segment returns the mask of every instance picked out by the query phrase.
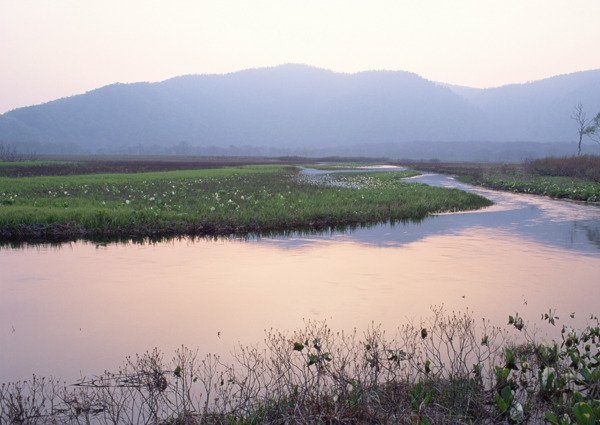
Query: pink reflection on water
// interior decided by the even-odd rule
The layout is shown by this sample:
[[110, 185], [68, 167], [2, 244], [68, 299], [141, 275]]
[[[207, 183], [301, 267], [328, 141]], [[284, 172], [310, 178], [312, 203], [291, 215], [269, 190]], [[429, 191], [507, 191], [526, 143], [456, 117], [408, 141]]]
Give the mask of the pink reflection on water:
[[600, 258], [532, 243], [503, 232], [474, 228], [459, 234], [430, 236], [401, 246], [374, 247], [342, 238], [311, 240], [294, 248], [258, 241], [179, 241], [150, 245], [109, 245], [103, 248], [83, 242], [56, 248], [34, 248], [0, 251], [1, 353], [0, 381], [27, 379], [33, 374], [61, 376], [71, 381], [81, 374], [97, 374], [107, 369], [115, 372], [126, 356], [160, 347], [168, 356], [181, 344], [207, 352], [229, 353], [237, 343], [252, 344], [262, 341], [265, 328], [285, 330], [301, 327], [305, 319], [325, 320], [336, 330], [366, 327], [372, 321], [391, 331], [411, 318], [428, 317], [431, 306], [444, 304], [447, 310], [470, 310], [503, 326], [508, 315], [517, 312], [537, 323], [541, 313], [556, 307], [564, 318], [574, 310], [582, 318], [597, 309]]

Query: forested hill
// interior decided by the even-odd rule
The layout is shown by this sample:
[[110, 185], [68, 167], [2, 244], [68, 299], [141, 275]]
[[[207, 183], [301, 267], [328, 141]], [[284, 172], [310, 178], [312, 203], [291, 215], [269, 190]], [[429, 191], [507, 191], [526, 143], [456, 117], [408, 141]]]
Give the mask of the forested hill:
[[0, 116], [0, 143], [41, 148], [45, 146], [72, 146], [84, 151], [99, 152], [119, 151], [125, 147], [174, 146], [258, 146], [282, 149], [314, 149], [326, 147], [346, 147], [355, 145], [463, 141], [504, 142], [562, 142], [575, 140], [576, 130], [570, 116], [575, 105], [580, 101], [591, 116], [600, 110], [600, 70], [580, 72], [529, 83], [484, 90], [446, 85], [429, 81], [411, 73], [400, 71], [372, 71], [353, 74], [343, 74], [301, 65], [285, 65], [272, 68], [255, 69], [222, 75], [189, 75], [155, 83], [113, 84], [79, 95], [8, 112]]

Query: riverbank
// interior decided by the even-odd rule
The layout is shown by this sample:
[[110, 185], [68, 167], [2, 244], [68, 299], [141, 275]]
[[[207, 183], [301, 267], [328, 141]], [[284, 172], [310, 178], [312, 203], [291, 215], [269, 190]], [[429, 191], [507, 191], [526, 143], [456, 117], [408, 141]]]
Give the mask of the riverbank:
[[501, 164], [418, 162], [405, 164], [418, 170], [457, 175], [459, 181], [492, 189], [546, 196], [559, 199], [569, 199], [595, 203], [600, 202], [600, 157], [587, 155], [577, 157], [545, 158], [526, 162], [522, 164]]
[[419, 220], [434, 213], [476, 209], [491, 205], [490, 201], [480, 196], [454, 189], [438, 188], [400, 181], [405, 177], [415, 176], [414, 172], [405, 170], [373, 173], [334, 173], [325, 181], [300, 175], [299, 167], [288, 165], [241, 165], [200, 169], [155, 172], [74, 174], [62, 176], [0, 177], [0, 240], [6, 242], [58, 242], [81, 239], [101, 240], [172, 237], [177, 236], [217, 236], [278, 233], [296, 230], [320, 230], [332, 227], [405, 220]]

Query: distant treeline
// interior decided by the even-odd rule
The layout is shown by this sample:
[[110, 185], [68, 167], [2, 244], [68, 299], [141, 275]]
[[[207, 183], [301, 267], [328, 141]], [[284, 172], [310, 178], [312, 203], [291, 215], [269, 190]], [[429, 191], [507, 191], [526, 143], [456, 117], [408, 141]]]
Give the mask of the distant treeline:
[[[230, 146], [226, 147], [210, 146], [194, 146], [188, 143], [180, 143], [174, 146], [144, 145], [127, 146], [92, 149], [74, 144], [44, 144], [33, 142], [20, 144], [18, 148], [6, 145], [7, 149], [17, 153], [22, 158], [33, 158], [40, 155], [110, 155], [161, 156], [218, 156], [241, 157], [293, 157], [316, 158], [335, 157], [358, 158], [374, 158], [394, 160], [427, 160], [519, 163], [527, 160], [553, 156], [566, 156], [575, 154], [577, 150], [576, 142], [562, 143], [510, 142], [423, 142], [388, 144], [363, 144], [359, 145], [315, 148], [281, 148], [261, 146]], [[583, 153], [600, 156], [600, 145], [590, 143], [583, 145]]]

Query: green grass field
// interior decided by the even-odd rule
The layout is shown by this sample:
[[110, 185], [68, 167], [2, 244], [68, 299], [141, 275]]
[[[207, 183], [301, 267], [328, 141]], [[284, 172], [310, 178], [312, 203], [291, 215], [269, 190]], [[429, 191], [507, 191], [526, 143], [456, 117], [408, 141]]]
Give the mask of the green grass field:
[[38, 240], [69, 240], [81, 238], [126, 238], [183, 235], [220, 235], [322, 228], [330, 226], [425, 218], [430, 213], [475, 209], [490, 205], [490, 200], [461, 191], [426, 186], [421, 184], [402, 182], [400, 178], [415, 175], [412, 171], [332, 174], [327, 183], [301, 175], [297, 167], [278, 165], [251, 165], [198, 170], [188, 170], [148, 173], [20, 177], [0, 177], [0, 239], [7, 241]]

